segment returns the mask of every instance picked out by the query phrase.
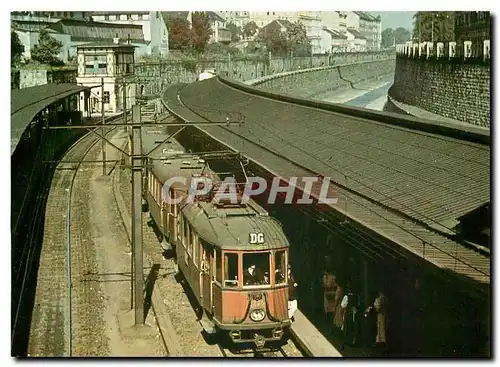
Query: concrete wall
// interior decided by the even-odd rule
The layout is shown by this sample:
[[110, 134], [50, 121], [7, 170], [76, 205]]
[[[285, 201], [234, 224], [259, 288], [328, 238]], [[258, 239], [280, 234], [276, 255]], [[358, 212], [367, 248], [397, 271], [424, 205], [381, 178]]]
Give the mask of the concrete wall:
[[[177, 83], [193, 83], [202, 71], [209, 68], [228, 72], [230, 77], [239, 81], [245, 81], [259, 78], [274, 74], [311, 68], [358, 63], [363, 61], [384, 60], [392, 59], [392, 65], [396, 53], [384, 51], [370, 53], [366, 52], [316, 56], [312, 57], [293, 58], [274, 58], [270, 60], [254, 61], [246, 60], [234, 61], [229, 57], [225, 60], [216, 61], [180, 62], [182, 61], [159, 63], [142, 63], [136, 64], [135, 68], [138, 84], [138, 91], [143, 84], [145, 94], [154, 94], [160, 92], [170, 85]], [[346, 75], [351, 75], [346, 68]]]
[[403, 56], [397, 56], [394, 83], [388, 94], [397, 101], [423, 109], [442, 116], [476, 125], [490, 127], [490, 66], [470, 63], [453, 63], [445, 59], [437, 60], [426, 60], [410, 58]]
[[47, 84], [48, 82], [47, 70], [24, 70], [20, 69], [19, 86], [20, 89], [37, 86]]
[[19, 75], [19, 84], [18, 88], [21, 89], [35, 86], [42, 85], [49, 83], [76, 83], [76, 69], [57, 69], [45, 68], [41, 67], [37, 69], [28, 68], [30, 69], [20, 69], [16, 71]]
[[359, 63], [349, 64], [323, 68], [319, 68], [308, 71], [297, 71], [266, 77], [252, 83], [251, 84], [263, 89], [278, 93], [283, 93], [305, 97], [313, 97], [321, 93], [335, 90], [339, 88], [346, 88], [351, 87], [360, 82], [377, 78], [389, 75], [394, 72], [394, 59], [390, 60], [367, 61]]

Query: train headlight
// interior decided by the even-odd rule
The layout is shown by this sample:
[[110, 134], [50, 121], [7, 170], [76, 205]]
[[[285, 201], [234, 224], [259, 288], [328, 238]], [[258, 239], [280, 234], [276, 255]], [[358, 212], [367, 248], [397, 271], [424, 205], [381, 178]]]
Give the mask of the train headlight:
[[261, 309], [256, 309], [251, 312], [250, 315], [251, 320], [256, 322], [261, 321], [265, 318], [265, 311]]

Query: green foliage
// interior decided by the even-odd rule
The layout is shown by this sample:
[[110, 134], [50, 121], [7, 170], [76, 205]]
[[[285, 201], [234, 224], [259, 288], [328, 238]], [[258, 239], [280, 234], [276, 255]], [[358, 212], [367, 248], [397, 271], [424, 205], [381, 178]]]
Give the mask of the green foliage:
[[454, 41], [455, 12], [418, 12], [412, 17], [414, 18], [413, 31], [413, 40], [420, 42], [430, 41], [439, 42], [443, 42]]
[[47, 30], [44, 29], [40, 31], [39, 42], [38, 44], [34, 46], [31, 52], [31, 57], [33, 60], [43, 64], [52, 65], [59, 65], [63, 63], [58, 59], [58, 54], [60, 53], [62, 46], [62, 42], [58, 41], [50, 36]]
[[205, 49], [212, 34], [212, 30], [210, 24], [209, 17], [207, 12], [194, 12], [192, 15], [192, 45], [193, 49], [197, 52], [203, 52]]
[[282, 32], [277, 23], [270, 25], [272, 26], [262, 28], [257, 36], [256, 40], [264, 44], [269, 52], [275, 55], [282, 56], [288, 56], [292, 51], [295, 56], [309, 56], [311, 48], [309, 39], [307, 37], [306, 30], [303, 24], [299, 22], [288, 23], [287, 29], [283, 32]]
[[398, 27], [394, 32], [395, 43], [398, 44], [402, 44], [410, 40], [411, 39], [411, 35], [410, 31], [402, 27]]
[[169, 48], [175, 50], [186, 50], [191, 47], [192, 35], [190, 24], [186, 19], [175, 19], [170, 22], [168, 22], [167, 27], [169, 35]]
[[237, 48], [232, 46], [220, 43], [210, 43], [212, 44], [208, 44], [206, 48], [204, 53], [206, 57], [217, 56], [227, 57], [229, 53], [233, 59], [242, 57], [244, 56], [242, 52]]
[[245, 38], [248, 38], [254, 36], [258, 30], [259, 29], [257, 25], [254, 21], [252, 21], [248, 23], [243, 27], [242, 33]]
[[384, 48], [388, 48], [393, 46], [394, 42], [394, 33], [392, 28], [387, 28], [383, 30], [381, 34], [381, 46]]
[[232, 42], [236, 42], [240, 40], [240, 36], [242, 32], [241, 28], [233, 23], [231, 22], [229, 22], [226, 26], [231, 32], [231, 40]]
[[24, 52], [24, 47], [21, 42], [18, 35], [12, 27], [11, 32], [11, 67], [18, 67], [21, 62], [22, 53]]

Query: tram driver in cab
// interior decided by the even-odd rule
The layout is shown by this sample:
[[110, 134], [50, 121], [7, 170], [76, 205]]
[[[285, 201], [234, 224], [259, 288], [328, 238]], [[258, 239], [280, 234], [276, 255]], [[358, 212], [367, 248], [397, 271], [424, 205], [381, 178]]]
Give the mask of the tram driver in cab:
[[255, 264], [251, 264], [245, 271], [244, 277], [244, 281], [245, 285], [262, 285], [269, 284], [269, 276], [259, 267]]

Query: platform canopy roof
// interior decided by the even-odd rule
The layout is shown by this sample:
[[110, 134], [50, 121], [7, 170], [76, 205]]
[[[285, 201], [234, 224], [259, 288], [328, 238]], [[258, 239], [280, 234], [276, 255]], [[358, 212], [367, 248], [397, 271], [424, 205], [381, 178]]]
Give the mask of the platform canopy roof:
[[22, 89], [16, 89], [11, 91], [11, 155], [12, 155], [22, 135], [30, 123], [35, 117], [40, 112], [47, 107], [54, 103], [71, 95], [81, 92], [87, 88], [75, 84], [53, 83]]

